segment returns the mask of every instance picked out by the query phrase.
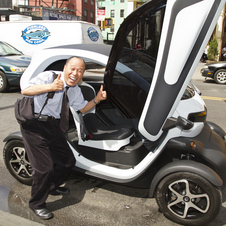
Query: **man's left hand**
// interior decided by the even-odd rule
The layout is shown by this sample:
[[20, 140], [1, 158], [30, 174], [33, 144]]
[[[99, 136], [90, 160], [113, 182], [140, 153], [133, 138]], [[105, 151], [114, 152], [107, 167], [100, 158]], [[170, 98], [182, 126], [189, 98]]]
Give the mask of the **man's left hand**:
[[96, 97], [95, 98], [96, 103], [97, 102], [107, 99], [107, 92], [105, 91], [103, 91], [103, 85], [101, 85], [100, 89]]

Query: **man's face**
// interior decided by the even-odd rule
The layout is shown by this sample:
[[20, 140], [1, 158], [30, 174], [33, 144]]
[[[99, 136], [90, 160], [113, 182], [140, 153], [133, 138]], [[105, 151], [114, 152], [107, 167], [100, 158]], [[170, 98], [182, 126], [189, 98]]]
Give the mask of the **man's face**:
[[72, 58], [64, 67], [64, 79], [67, 85], [70, 86], [74, 86], [82, 79], [85, 68], [84, 62], [81, 59], [77, 58]]

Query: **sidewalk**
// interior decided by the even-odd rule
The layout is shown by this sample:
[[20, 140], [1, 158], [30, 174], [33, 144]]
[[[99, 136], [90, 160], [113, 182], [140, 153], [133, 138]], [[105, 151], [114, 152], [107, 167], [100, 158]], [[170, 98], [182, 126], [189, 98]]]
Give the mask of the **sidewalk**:
[[13, 214], [11, 214], [7, 212], [1, 211], [0, 209], [0, 226], [31, 226], [31, 225], [34, 226], [43, 226], [45, 225], [29, 220], [24, 218]]
[[206, 63], [203, 63], [199, 62], [197, 67], [192, 77], [193, 80], [205, 80], [205, 77], [202, 76], [200, 72], [202, 68], [203, 68]]

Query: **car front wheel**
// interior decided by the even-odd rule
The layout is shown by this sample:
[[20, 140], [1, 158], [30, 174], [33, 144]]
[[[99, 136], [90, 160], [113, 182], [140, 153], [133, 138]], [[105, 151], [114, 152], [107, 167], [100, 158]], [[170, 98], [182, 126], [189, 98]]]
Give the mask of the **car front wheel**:
[[7, 168], [11, 175], [20, 182], [27, 185], [31, 185], [32, 183], [32, 168], [29, 162], [24, 146], [23, 142], [20, 140], [12, 140], [8, 142], [5, 145], [3, 153], [4, 161]]
[[205, 179], [198, 175], [186, 172], [182, 173], [175, 173], [168, 176], [163, 179], [159, 184], [157, 189], [156, 198], [158, 204], [160, 209], [167, 218], [177, 223], [184, 225], [198, 225], [196, 226], [205, 225], [216, 217], [220, 209], [222, 200], [222, 195], [220, 190], [215, 187], [209, 182]]
[[0, 92], [7, 92], [9, 89], [9, 85], [8, 81], [4, 72], [0, 71]]
[[226, 70], [225, 69], [221, 69], [217, 71], [216, 71], [214, 75], [214, 79], [216, 83], [221, 84], [226, 84]]

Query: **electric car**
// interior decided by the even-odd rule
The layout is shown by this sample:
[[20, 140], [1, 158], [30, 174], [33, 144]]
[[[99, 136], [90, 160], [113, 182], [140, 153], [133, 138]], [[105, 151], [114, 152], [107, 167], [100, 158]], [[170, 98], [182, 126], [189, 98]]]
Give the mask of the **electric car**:
[[[177, 223], [185, 225], [205, 225], [215, 218], [220, 210], [222, 199], [222, 191], [225, 187], [226, 181], [226, 160], [225, 131], [215, 124], [206, 121], [207, 110], [204, 102], [194, 86], [189, 83], [213, 30], [225, 2], [218, 0], [195, 0], [191, 1], [157, 0], [150, 0], [128, 16], [120, 27], [112, 47], [97, 45], [81, 45], [76, 47], [76, 51], [70, 46], [45, 49], [35, 54], [28, 68], [20, 79], [22, 84], [34, 77], [41, 71], [49, 70], [60, 71], [66, 59], [72, 55], [82, 56], [89, 66], [95, 63], [106, 67], [103, 73], [103, 83], [108, 95], [107, 99], [99, 104], [90, 112], [84, 115], [70, 108], [70, 127], [67, 133], [67, 139], [76, 159], [74, 171], [93, 177], [127, 186], [150, 189], [149, 196], [155, 197], [162, 213], [171, 220]], [[30, 184], [32, 180], [32, 170], [23, 145], [23, 141], [20, 132], [16, 132], [5, 138], [4, 159], [7, 169], [19, 181], [26, 184]], [[87, 79], [80, 86], [85, 99], [90, 100], [95, 96], [95, 90], [100, 87], [101, 81]]]

